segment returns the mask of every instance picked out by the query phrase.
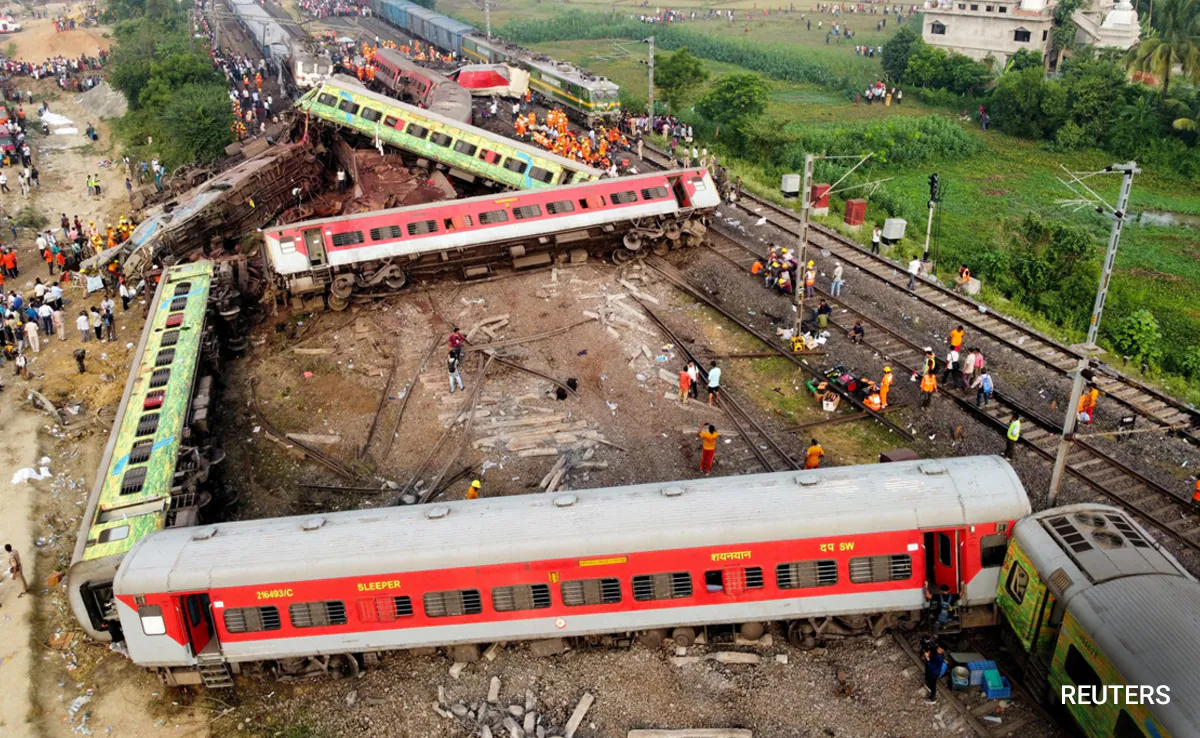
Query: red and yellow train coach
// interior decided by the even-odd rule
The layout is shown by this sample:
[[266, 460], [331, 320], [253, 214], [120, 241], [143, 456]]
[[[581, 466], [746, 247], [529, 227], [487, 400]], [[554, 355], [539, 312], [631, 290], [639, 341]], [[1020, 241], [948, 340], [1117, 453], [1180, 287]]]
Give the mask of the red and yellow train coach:
[[946, 585], [958, 597], [963, 626], [992, 624], [997, 584], [1012, 524], [1030, 512], [1030, 502], [1010, 465], [996, 457], [975, 457], [648, 484], [547, 495], [531, 495], [234, 523], [154, 533], [128, 553], [114, 585], [130, 656], [139, 664], [160, 669], [168, 683], [198, 682], [201, 667], [207, 676], [260, 661], [286, 671], [332, 655], [354, 670], [366, 655], [388, 650], [523, 640], [546, 640], [548, 649], [569, 639], [602, 639], [612, 634], [688, 643], [700, 625], [731, 624], [752, 635], [774, 620], [784, 622], [789, 638], [802, 646], [816, 636], [878, 631], [919, 614], [928, 588]]

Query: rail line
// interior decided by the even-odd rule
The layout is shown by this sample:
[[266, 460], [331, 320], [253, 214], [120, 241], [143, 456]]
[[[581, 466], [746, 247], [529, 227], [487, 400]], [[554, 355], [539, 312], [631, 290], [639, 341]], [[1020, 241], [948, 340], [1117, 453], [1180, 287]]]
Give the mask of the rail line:
[[[907, 275], [897, 263], [870, 251], [823, 225], [810, 223], [810, 244], [828, 250], [836, 259], [891, 287], [916, 296], [924, 303], [1002, 346], [1065, 376], [1077, 366], [1081, 353], [990, 309], [966, 296], [928, 280], [919, 280], [915, 292], [907, 291]], [[1200, 411], [1104, 364], [1097, 372], [1093, 383], [1116, 402], [1159, 426], [1172, 428], [1192, 442], [1200, 445]], [[790, 210], [749, 193], [743, 193], [742, 200], [735, 205], [747, 214], [766, 218], [766, 222], [791, 235], [799, 237], [799, 216]], [[665, 152], [646, 146], [644, 150], [656, 166], [669, 167], [670, 162]], [[745, 204], [744, 200], [751, 200], [758, 210]]]
[[[1200, 552], [1200, 515], [1193, 510], [1188, 500], [1142, 475], [1082, 439], [1077, 439], [1067, 459], [1067, 473], [1113, 503], [1124, 508], [1188, 548]], [[980, 409], [968, 398], [939, 383], [938, 393], [954, 402], [963, 410], [988, 426], [1003, 432], [1012, 413], [1016, 412], [1033, 427], [1022, 433], [1020, 443], [1049, 464], [1053, 464], [1061, 431], [1055, 421], [998, 392], [993, 392], [992, 403]], [[853, 309], [818, 287], [819, 294], [845, 311], [843, 320], [860, 320], [868, 327], [864, 344], [877, 351], [892, 365], [911, 373], [921, 366], [923, 347]], [[753, 261], [761, 255], [749, 247], [721, 234], [710, 232], [711, 249], [733, 265], [748, 272]], [[831, 327], [846, 331], [850, 328], [829, 316]], [[873, 336], [884, 336], [889, 340], [883, 341]]]

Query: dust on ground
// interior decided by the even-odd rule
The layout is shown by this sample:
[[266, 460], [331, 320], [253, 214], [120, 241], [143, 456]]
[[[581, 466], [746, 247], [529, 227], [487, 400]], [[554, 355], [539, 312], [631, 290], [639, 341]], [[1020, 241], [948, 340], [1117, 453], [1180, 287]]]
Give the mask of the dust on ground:
[[111, 30], [101, 27], [79, 28], [69, 31], [56, 32], [51, 18], [36, 19], [22, 18], [23, 31], [5, 36], [3, 40], [6, 45], [10, 43], [15, 44], [17, 53], [12, 57], [28, 62], [39, 63], [51, 58], [61, 56], [70, 58], [82, 55], [95, 56], [100, 49], [109, 49], [112, 45], [112, 39], [105, 37]]

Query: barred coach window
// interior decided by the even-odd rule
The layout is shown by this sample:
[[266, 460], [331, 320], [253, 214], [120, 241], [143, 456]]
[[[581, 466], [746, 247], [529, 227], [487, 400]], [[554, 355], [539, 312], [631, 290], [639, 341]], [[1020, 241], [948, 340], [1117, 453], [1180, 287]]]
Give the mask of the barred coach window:
[[482, 610], [480, 591], [473, 589], [468, 590], [454, 590], [426, 593], [423, 598], [425, 612], [428, 617], [443, 617], [480, 614]]
[[622, 597], [620, 579], [613, 577], [565, 581], [561, 582], [560, 591], [564, 606], [574, 606], [612, 604], [621, 602]]
[[837, 561], [833, 560], [814, 560], [778, 564], [776, 568], [776, 585], [781, 589], [810, 588], [836, 585], [838, 581]]
[[324, 602], [301, 603], [289, 605], [289, 616], [293, 627], [299, 628], [320, 627], [342, 625], [347, 623], [345, 604], [340, 601], [322, 601]]
[[691, 576], [688, 572], [675, 572], [649, 575], [641, 575], [632, 577], [632, 585], [635, 600], [642, 601], [684, 598], [692, 596], [693, 592]]
[[230, 633], [240, 633], [279, 630], [281, 626], [281, 621], [278, 608], [274, 606], [233, 608], [224, 610], [223, 617], [226, 630]]
[[885, 555], [851, 558], [849, 568], [851, 582], [856, 584], [906, 580], [911, 578], [912, 574], [911, 556], [907, 554]]
[[551, 607], [551, 601], [549, 585], [545, 584], [534, 584], [532, 585], [518, 585], [497, 587], [492, 589], [492, 596], [493, 608], [498, 612], [538, 609], [545, 609]]

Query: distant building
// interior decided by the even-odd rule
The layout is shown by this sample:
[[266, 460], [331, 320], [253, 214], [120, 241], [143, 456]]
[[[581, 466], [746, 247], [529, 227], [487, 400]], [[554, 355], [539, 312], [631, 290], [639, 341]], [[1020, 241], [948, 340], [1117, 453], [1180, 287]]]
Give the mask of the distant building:
[[[1052, 45], [1054, 0], [929, 0], [925, 5], [922, 36], [926, 43], [958, 52], [980, 61], [991, 55], [1002, 67], [1011, 55], [1022, 49], [1031, 50], [1045, 57]], [[1076, 43], [1128, 49], [1137, 43], [1140, 31], [1136, 13], [1129, 2], [1114, 3], [1110, 0], [1094, 0], [1091, 8], [1074, 12], [1071, 20], [1077, 26]], [[1051, 66], [1058, 60], [1049, 60]]]

